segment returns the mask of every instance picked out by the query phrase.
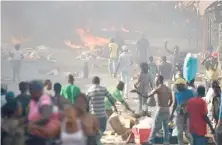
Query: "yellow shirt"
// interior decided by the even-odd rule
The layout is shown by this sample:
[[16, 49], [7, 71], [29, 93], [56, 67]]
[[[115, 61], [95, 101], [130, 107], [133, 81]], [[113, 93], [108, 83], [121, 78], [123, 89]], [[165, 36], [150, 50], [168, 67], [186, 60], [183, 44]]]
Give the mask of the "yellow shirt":
[[110, 51], [110, 56], [108, 57], [113, 58], [117, 58], [117, 53], [118, 45], [115, 43], [110, 43], [109, 46], [109, 51], [110, 49], [109, 53]]
[[206, 75], [209, 80], [217, 80], [219, 75], [217, 69], [216, 71], [209, 69], [211, 70], [207, 70], [206, 72]]

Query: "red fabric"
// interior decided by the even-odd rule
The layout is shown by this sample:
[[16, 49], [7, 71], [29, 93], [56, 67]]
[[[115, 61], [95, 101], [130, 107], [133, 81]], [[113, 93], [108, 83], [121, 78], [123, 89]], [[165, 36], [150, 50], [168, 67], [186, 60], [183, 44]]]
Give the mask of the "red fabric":
[[204, 115], [207, 115], [207, 105], [205, 101], [200, 97], [196, 97], [191, 99], [190, 99], [187, 104], [187, 111], [189, 114], [189, 129], [190, 133], [193, 133], [200, 136], [205, 136], [207, 133], [207, 125], [205, 121], [204, 120]]

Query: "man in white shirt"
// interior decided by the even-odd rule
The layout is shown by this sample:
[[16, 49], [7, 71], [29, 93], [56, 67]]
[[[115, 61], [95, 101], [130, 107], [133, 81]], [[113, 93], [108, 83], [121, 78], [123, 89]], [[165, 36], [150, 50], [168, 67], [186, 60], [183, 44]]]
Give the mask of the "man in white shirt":
[[128, 98], [128, 93], [129, 83], [131, 76], [131, 71], [132, 63], [131, 56], [128, 50], [127, 46], [124, 46], [122, 47], [123, 51], [120, 55], [118, 60], [117, 67], [115, 75], [116, 75], [116, 74], [119, 68], [120, 70], [121, 81], [124, 82], [125, 85], [124, 90], [124, 98]]
[[13, 76], [13, 82], [16, 82], [16, 77], [19, 82], [20, 78], [20, 75], [21, 63], [24, 57], [22, 51], [20, 49], [20, 44], [16, 44], [15, 47], [15, 48], [11, 53], [10, 51], [10, 56], [12, 60]]

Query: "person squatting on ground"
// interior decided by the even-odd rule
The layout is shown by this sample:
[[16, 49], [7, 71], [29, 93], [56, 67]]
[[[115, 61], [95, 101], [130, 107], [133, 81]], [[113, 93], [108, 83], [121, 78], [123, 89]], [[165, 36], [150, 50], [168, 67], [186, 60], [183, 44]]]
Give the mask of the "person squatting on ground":
[[[135, 87], [139, 92], [143, 94], [147, 94], [152, 88], [153, 87], [152, 84], [152, 80], [150, 75], [148, 71], [148, 64], [146, 63], [141, 63], [140, 66], [140, 73], [137, 81], [134, 86], [135, 86]], [[148, 111], [147, 100], [147, 98], [145, 98], [140, 95], [138, 95], [139, 100], [139, 104], [137, 110], [138, 113], [141, 113], [143, 111]]]
[[[135, 112], [133, 110], [129, 108], [129, 106], [125, 100], [124, 102], [123, 96], [122, 98], [121, 91], [125, 90], [124, 89], [124, 83], [121, 81], [119, 81], [116, 87], [109, 90], [109, 91], [113, 98], [112, 98], [114, 103], [118, 102], [117, 101], [121, 103], [123, 105], [124, 105], [127, 110], [131, 112]], [[106, 111], [107, 119], [111, 116], [113, 112], [112, 107], [112, 105], [107, 97], [104, 100], [105, 107]]]
[[128, 94], [129, 84], [130, 79], [132, 74], [131, 75], [132, 69], [131, 70], [132, 63], [131, 56], [130, 54], [127, 46], [123, 46], [123, 52], [120, 54], [117, 65], [117, 68], [115, 72], [115, 77], [119, 68], [120, 72], [120, 80], [125, 84], [123, 96], [125, 97], [123, 98], [128, 98]]
[[153, 125], [151, 133], [147, 143], [145, 144], [148, 145], [152, 145], [157, 134], [161, 128], [162, 127], [163, 127], [164, 135], [164, 145], [169, 145], [169, 130], [168, 126], [170, 113], [170, 106], [172, 105], [173, 101], [172, 94], [170, 88], [169, 88], [162, 82], [164, 81], [163, 76], [159, 75], [158, 75], [155, 80], [155, 83], [156, 87], [149, 93], [148, 97], [152, 96], [156, 94], [157, 96], [157, 101], [156, 99], [157, 104], [157, 108], [154, 119], [154, 125]]
[[16, 44], [18, 45], [15, 45], [15, 49], [9, 54], [12, 61], [13, 77], [13, 82], [16, 82], [16, 79], [19, 83], [20, 79], [20, 73], [22, 61], [24, 57], [22, 52], [20, 48], [20, 44]]
[[178, 131], [178, 135], [177, 136], [178, 140], [178, 144], [180, 145], [184, 145], [183, 136], [184, 131], [185, 133], [186, 138], [189, 140], [189, 143], [192, 143], [192, 137], [186, 128], [186, 124], [184, 124], [185, 120], [185, 115], [186, 105], [189, 99], [193, 98], [194, 96], [193, 92], [190, 90], [186, 88], [186, 82], [184, 79], [180, 78], [178, 78], [175, 82], [175, 86], [176, 88], [174, 92], [174, 103], [172, 111], [170, 117], [170, 121], [172, 121], [174, 114], [175, 110], [176, 112], [176, 127]]
[[205, 136], [207, 133], [207, 124], [208, 124], [212, 132], [213, 135], [215, 132], [211, 123], [207, 115], [207, 106], [206, 102], [201, 98], [205, 96], [205, 87], [203, 86], [199, 86], [197, 89], [197, 97], [192, 98], [188, 100], [186, 107], [185, 117], [184, 121], [186, 122], [183, 124], [187, 124], [187, 119], [188, 117], [189, 125], [189, 131], [192, 135], [193, 140], [192, 145], [207, 145], [207, 141], [205, 137]]
[[108, 67], [110, 75], [113, 76], [115, 72], [116, 68], [116, 65], [118, 57], [118, 44], [116, 43], [115, 42], [113, 38], [111, 38], [110, 41], [109, 46], [108, 44], [109, 48], [109, 54]]

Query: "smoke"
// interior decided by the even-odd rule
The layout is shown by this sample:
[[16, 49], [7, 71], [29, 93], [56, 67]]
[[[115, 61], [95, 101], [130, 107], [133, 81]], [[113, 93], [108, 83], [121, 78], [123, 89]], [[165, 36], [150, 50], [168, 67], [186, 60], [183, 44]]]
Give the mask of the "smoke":
[[[1, 4], [2, 32], [2, 41], [6, 42], [10, 42], [13, 36], [16, 37], [21, 37], [28, 38], [27, 45], [44, 45], [56, 47], [65, 47], [64, 40], [72, 40], [81, 42], [81, 37], [74, 31], [79, 28], [84, 28], [85, 30], [89, 30], [92, 35], [104, 37], [110, 37], [115, 34], [106, 34], [100, 30], [114, 27], [126, 32], [126, 36], [135, 35], [127, 32], [142, 31], [148, 34], [149, 37], [158, 36], [171, 35], [177, 37], [176, 35], [183, 35], [184, 32], [180, 32], [181, 28], [175, 29], [177, 28], [171, 24], [178, 20], [177, 25], [182, 26], [184, 25], [184, 16], [178, 14], [174, 8], [173, 2], [156, 2], [157, 4], [148, 1], [146, 2], [99, 2], [63, 1], [11, 1], [3, 1]], [[166, 23], [168, 24], [161, 24]]]

